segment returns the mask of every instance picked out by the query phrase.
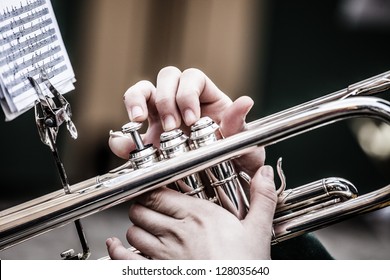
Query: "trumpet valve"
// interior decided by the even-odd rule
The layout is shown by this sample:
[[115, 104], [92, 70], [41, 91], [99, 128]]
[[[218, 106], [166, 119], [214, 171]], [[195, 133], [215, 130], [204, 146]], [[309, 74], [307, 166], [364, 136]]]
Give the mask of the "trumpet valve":
[[144, 144], [138, 130], [142, 127], [142, 123], [136, 122], [130, 122], [122, 126], [122, 133], [125, 135], [130, 135], [134, 142], [136, 149], [130, 152], [129, 159], [135, 169], [138, 169], [150, 166], [159, 161], [160, 157], [157, 149], [151, 144]]
[[[184, 134], [182, 130], [176, 128], [175, 130], [164, 132], [160, 135], [160, 150], [162, 154], [163, 158], [168, 159], [174, 158], [179, 156], [189, 151], [190, 151], [190, 145], [188, 140], [188, 136]], [[196, 196], [203, 199], [207, 199], [207, 195], [205, 189], [199, 174], [195, 173], [183, 178], [175, 183], [176, 189], [180, 190], [179, 191], [191, 196]]]
[[[244, 217], [250, 206], [245, 193], [241, 185], [233, 163], [229, 160], [227, 160], [205, 170], [205, 171], [216, 196], [216, 199], [220, 205], [231, 212], [239, 218]], [[202, 117], [191, 128], [191, 132], [190, 139], [192, 140], [194, 148], [197, 149], [214, 143], [223, 138], [218, 125], [210, 117]]]

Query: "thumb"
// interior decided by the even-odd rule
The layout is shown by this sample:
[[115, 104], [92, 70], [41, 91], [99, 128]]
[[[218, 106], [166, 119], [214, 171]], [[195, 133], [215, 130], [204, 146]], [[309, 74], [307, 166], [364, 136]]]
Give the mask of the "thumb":
[[273, 168], [270, 166], [262, 166], [256, 173], [251, 182], [250, 197], [250, 208], [243, 222], [244, 226], [256, 236], [269, 236], [269, 243], [271, 240], [271, 236], [273, 220], [277, 201], [277, 196], [275, 188]]
[[[246, 96], [241, 96], [232, 103], [225, 111], [222, 118], [220, 123], [221, 131], [224, 137], [228, 137], [232, 135], [236, 134], [245, 130], [246, 124], [245, 120], [247, 115], [253, 106], [254, 102], [250, 97]], [[255, 152], [242, 155], [234, 160], [240, 170], [245, 172], [251, 176], [253, 176], [258, 168], [264, 164], [265, 156], [265, 151], [264, 147], [258, 147]]]
[[130, 137], [124, 136], [120, 131], [116, 132], [110, 131], [110, 138], [109, 136], [108, 144], [112, 152], [117, 156], [124, 159], [128, 159], [129, 158], [129, 154], [132, 149], [134, 149], [134, 144], [132, 141]]

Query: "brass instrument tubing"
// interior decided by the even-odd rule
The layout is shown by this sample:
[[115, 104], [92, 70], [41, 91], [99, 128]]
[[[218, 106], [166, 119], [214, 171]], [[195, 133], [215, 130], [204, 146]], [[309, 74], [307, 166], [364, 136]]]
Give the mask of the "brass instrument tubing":
[[[165, 160], [140, 170], [135, 170], [102, 182], [84, 192], [71, 193], [13, 213], [6, 215], [0, 214], [0, 249], [4, 249], [56, 227], [66, 224], [73, 220], [87, 216], [123, 202], [145, 192], [174, 182], [181, 178], [245, 153], [251, 152], [258, 146], [266, 146], [330, 123], [353, 117], [368, 117], [381, 119], [389, 124], [390, 120], [390, 103], [382, 99], [371, 97], [355, 97], [349, 99], [334, 101], [291, 114], [288, 118], [283, 118], [270, 121], [260, 126], [256, 125], [245, 131], [203, 147], [183, 154], [179, 160]], [[372, 199], [375, 204], [363, 208], [367, 210], [386, 206], [390, 203], [382, 198], [389, 199], [389, 187], [370, 195], [378, 198]], [[306, 221], [301, 225], [282, 224], [275, 227], [276, 238], [280, 235], [286, 236], [284, 232], [294, 228], [300, 233], [305, 226]], [[365, 204], [368, 199], [357, 198], [353, 200]], [[358, 205], [353, 204], [351, 212], [359, 212]], [[329, 213], [324, 216], [330, 216], [330, 222], [336, 219], [334, 214]], [[345, 216], [352, 215], [349, 213], [339, 214]], [[321, 220], [320, 224], [322, 225], [327, 222]], [[352, 204], [347, 200], [348, 205]]]

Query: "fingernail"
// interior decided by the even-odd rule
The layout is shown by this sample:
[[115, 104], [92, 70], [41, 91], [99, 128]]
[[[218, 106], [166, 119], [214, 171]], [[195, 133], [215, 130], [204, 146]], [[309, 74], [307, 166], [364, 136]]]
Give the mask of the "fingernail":
[[188, 110], [185, 110], [184, 114], [184, 118], [186, 125], [189, 125], [187, 126], [194, 124], [197, 120], [196, 116], [192, 110], [190, 109], [186, 109]]
[[175, 129], [176, 127], [176, 122], [173, 116], [171, 115], [167, 115], [164, 119], [163, 123], [164, 129], [165, 131], [169, 131]]
[[143, 115], [143, 109], [139, 106], [133, 106], [131, 109], [131, 119], [133, 120], [138, 117]]
[[273, 172], [273, 168], [270, 166], [266, 165], [261, 168], [261, 172], [262, 176], [271, 180], [273, 180], [274, 175]]
[[113, 239], [112, 238], [108, 238], [106, 241], [106, 245], [107, 247], [111, 246], [111, 245], [113, 241]]

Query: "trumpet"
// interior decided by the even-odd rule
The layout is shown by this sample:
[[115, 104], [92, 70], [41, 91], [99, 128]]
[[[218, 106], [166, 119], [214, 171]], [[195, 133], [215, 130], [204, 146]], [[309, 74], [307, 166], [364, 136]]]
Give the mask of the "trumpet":
[[[160, 149], [142, 143], [137, 131], [141, 125], [137, 123], [130, 123], [122, 127], [122, 137], [132, 137], [137, 147], [130, 155], [129, 161], [105, 174], [69, 186], [67, 192], [59, 190], [7, 209], [0, 212], [0, 250], [4, 250], [51, 230], [120, 204], [144, 193], [165, 186], [172, 186], [183, 192], [218, 204], [242, 218], [250, 206], [242, 186], [243, 182], [249, 182], [250, 178], [246, 174], [234, 169], [232, 159], [253, 151], [260, 146], [266, 147], [311, 130], [343, 120], [362, 117], [377, 119], [390, 124], [390, 102], [372, 95], [390, 89], [390, 71], [384, 73], [351, 85], [344, 89], [252, 122], [247, 124], [245, 130], [237, 134], [224, 138], [220, 135], [217, 124], [207, 117], [203, 118], [192, 127], [190, 139], [178, 130], [162, 134]], [[326, 178], [292, 189], [286, 189], [280, 162], [277, 167], [282, 184], [278, 191], [279, 200], [274, 218], [272, 244], [280, 242], [361, 214], [377, 210], [390, 205], [390, 184], [372, 192], [359, 196], [356, 188], [352, 183], [342, 178]], [[65, 253], [62, 258], [74, 258], [73, 253]], [[206, 186], [211, 187], [211, 194], [206, 192]], [[209, 179], [202, 183], [202, 174]]]

